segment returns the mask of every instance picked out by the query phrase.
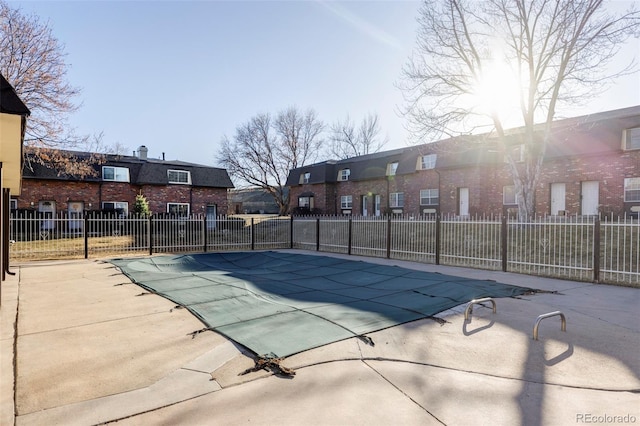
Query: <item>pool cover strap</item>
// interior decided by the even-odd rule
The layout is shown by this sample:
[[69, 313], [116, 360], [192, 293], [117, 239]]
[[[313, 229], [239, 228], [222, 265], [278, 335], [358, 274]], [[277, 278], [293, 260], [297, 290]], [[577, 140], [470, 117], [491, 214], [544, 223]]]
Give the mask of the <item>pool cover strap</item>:
[[266, 359], [276, 359], [347, 338], [358, 337], [374, 344], [365, 334], [400, 324], [436, 315], [440, 312], [481, 297], [511, 297], [528, 293], [534, 290], [485, 280], [470, 279], [333, 257], [281, 252], [229, 252], [119, 259], [112, 260], [133, 282], [188, 309], [210, 329], [217, 331]]

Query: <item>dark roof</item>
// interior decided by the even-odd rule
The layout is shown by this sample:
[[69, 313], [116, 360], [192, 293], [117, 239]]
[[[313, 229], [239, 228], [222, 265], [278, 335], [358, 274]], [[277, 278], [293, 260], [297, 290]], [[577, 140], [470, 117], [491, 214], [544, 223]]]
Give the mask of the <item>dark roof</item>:
[[0, 73], [0, 113], [13, 114], [27, 116], [31, 114], [29, 110], [19, 97], [9, 82]]
[[[135, 156], [130, 156], [107, 154], [104, 163], [93, 166], [97, 176], [88, 176], [82, 180], [96, 182], [101, 181], [101, 171], [103, 166], [125, 167], [129, 169], [130, 184], [168, 185], [168, 170], [176, 170], [189, 171], [191, 175], [191, 186], [199, 187], [234, 188], [226, 169], [212, 167], [180, 161], [168, 161], [152, 159], [143, 160]], [[72, 181], [78, 179], [68, 175], [59, 175], [57, 170], [51, 167], [47, 167], [37, 163], [26, 161], [23, 170], [23, 178], [40, 179], [51, 179]], [[85, 152], [69, 152], [65, 154], [86, 160], [92, 154]]]
[[[260, 188], [250, 188], [244, 189], [234, 190], [230, 192], [230, 198], [232, 202], [237, 203], [274, 203], [274, 197], [268, 192], [264, 189]], [[288, 194], [289, 189], [285, 187], [284, 190], [285, 194]]]
[[[287, 180], [286, 186], [298, 185], [302, 174], [310, 172], [309, 184], [337, 182], [338, 171], [346, 168], [350, 169], [349, 181], [354, 181], [383, 178], [387, 172], [387, 164], [398, 161], [397, 175], [405, 175], [417, 172], [418, 157], [429, 154], [437, 154], [436, 169], [467, 167], [501, 163], [502, 159], [495, 135], [483, 134], [461, 136], [431, 143], [403, 148], [336, 161], [329, 161], [310, 165], [291, 170]], [[546, 158], [596, 154], [621, 148], [622, 130], [640, 127], [640, 105], [627, 108], [554, 121], [550, 140], [547, 146]], [[523, 128], [508, 129], [508, 137], [512, 139], [514, 145], [518, 145], [518, 137], [522, 134]]]
[[328, 161], [298, 168], [290, 171], [286, 185], [290, 186], [299, 184], [300, 176], [305, 173], [310, 173], [309, 184], [338, 182], [338, 173], [345, 168], [350, 170], [349, 181], [359, 181], [382, 178], [387, 175], [388, 164], [397, 162], [396, 175], [406, 175], [415, 173], [419, 156], [435, 153], [438, 154], [437, 167], [444, 167], [476, 162], [478, 158], [478, 148], [473, 145], [465, 147], [465, 151], [458, 151], [451, 153], [442, 150], [445, 143], [451, 144], [456, 141], [448, 140], [436, 143], [414, 146], [355, 157], [337, 161]]
[[546, 158], [566, 157], [578, 153], [582, 155], [595, 155], [617, 149], [622, 149], [622, 130], [640, 127], [640, 106], [637, 106], [618, 110], [589, 115], [563, 120], [555, 125], [551, 135], [551, 141], [547, 146]]

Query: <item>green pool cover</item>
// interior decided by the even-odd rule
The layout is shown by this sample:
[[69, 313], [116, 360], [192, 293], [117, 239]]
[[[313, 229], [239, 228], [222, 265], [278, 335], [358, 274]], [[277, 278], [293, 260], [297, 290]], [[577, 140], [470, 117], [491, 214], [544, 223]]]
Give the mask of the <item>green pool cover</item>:
[[209, 327], [251, 350], [258, 356], [283, 357], [333, 342], [431, 316], [453, 307], [481, 297], [511, 297], [527, 293], [534, 290], [495, 282], [464, 278], [332, 257], [280, 252], [230, 252], [120, 259], [110, 261], [135, 283], [188, 309]]

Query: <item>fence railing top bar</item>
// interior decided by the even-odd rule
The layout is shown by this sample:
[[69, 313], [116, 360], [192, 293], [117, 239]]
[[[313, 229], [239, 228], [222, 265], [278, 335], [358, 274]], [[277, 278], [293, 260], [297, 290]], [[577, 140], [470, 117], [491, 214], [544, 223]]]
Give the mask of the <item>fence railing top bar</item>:
[[[446, 222], [479, 222], [483, 221], [498, 222], [502, 221], [505, 217], [501, 215], [480, 215], [462, 216], [453, 214], [441, 215], [432, 214], [418, 215], [405, 214], [399, 215], [364, 216], [360, 215], [315, 215], [283, 216], [267, 215], [263, 217], [257, 216], [248, 218], [241, 215], [219, 215], [215, 217], [215, 221], [237, 221], [244, 220], [248, 222], [280, 221], [323, 220], [346, 221], [350, 220], [367, 221], [429, 221], [440, 220]], [[66, 211], [59, 211], [54, 214], [34, 210], [10, 212], [10, 218], [15, 219], [53, 220], [108, 219], [128, 220], [132, 219], [143, 220], [171, 220], [192, 221], [213, 220], [210, 216], [200, 213], [182, 217], [165, 213], [161, 213], [149, 215], [139, 215], [132, 213], [125, 215], [118, 215], [110, 212], [92, 211], [73, 213]], [[563, 216], [555, 215], [541, 215], [522, 221], [515, 217], [506, 217], [506, 221], [510, 224], [567, 223], [593, 223], [598, 220], [604, 223], [618, 223], [639, 224], [640, 220], [637, 216], [624, 214], [620, 216], [608, 215], [576, 215]]]

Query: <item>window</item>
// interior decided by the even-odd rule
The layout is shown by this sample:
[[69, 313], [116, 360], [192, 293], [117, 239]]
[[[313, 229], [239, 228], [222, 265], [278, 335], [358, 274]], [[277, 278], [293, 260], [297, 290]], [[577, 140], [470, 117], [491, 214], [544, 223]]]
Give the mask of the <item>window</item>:
[[438, 205], [439, 201], [439, 189], [426, 189], [420, 191], [420, 205]]
[[624, 141], [624, 149], [629, 150], [636, 149], [640, 149], [640, 127], [636, 128], [625, 130]]
[[437, 154], [429, 154], [431, 155], [426, 155], [421, 157], [421, 169], [424, 170], [430, 169], [434, 169], [436, 164]]
[[185, 218], [189, 216], [189, 204], [187, 203], [167, 203], [167, 213], [180, 217], [185, 217]]
[[396, 173], [398, 166], [398, 162], [392, 162], [387, 165], [387, 176], [392, 176], [396, 175]]
[[168, 170], [168, 179], [169, 183], [176, 184], [191, 184], [191, 177], [189, 171], [179, 170]]
[[117, 214], [121, 217], [126, 216], [128, 213], [128, 203], [126, 202], [103, 202], [102, 205], [102, 209], [105, 210], [114, 210], [119, 213]]
[[517, 196], [515, 188], [515, 186], [504, 186], [503, 189], [503, 205], [517, 205]]
[[341, 181], [345, 181], [349, 180], [350, 173], [350, 169], [346, 168], [348, 169], [344, 169], [340, 170], [338, 178]]
[[[524, 160], [524, 145], [522, 144], [520, 145], [516, 145], [508, 147], [506, 147], [506, 150], [511, 153], [512, 158], [516, 162], [523, 162]], [[508, 154], [505, 154], [504, 161], [506, 163], [508, 163], [509, 159], [508, 158]]]
[[124, 167], [103, 166], [102, 171], [102, 179], [106, 181], [125, 182], [130, 182], [129, 173], [129, 169]]
[[390, 193], [389, 200], [389, 207], [392, 208], [402, 208], [404, 205], [404, 193], [400, 192], [396, 193]]
[[18, 206], [18, 202], [17, 199], [10, 199], [10, 210], [17, 210]]
[[308, 184], [310, 180], [310, 174], [311, 173], [307, 172], [300, 175], [299, 183], [302, 184]]
[[314, 208], [313, 197], [311, 196], [302, 196], [298, 198], [298, 207], [303, 208], [313, 209]]
[[625, 178], [624, 183], [624, 202], [640, 202], [640, 177], [636, 178]]
[[352, 207], [352, 197], [351, 195], [347, 195], [345, 196], [341, 196], [341, 208], [344, 209], [351, 209]]

